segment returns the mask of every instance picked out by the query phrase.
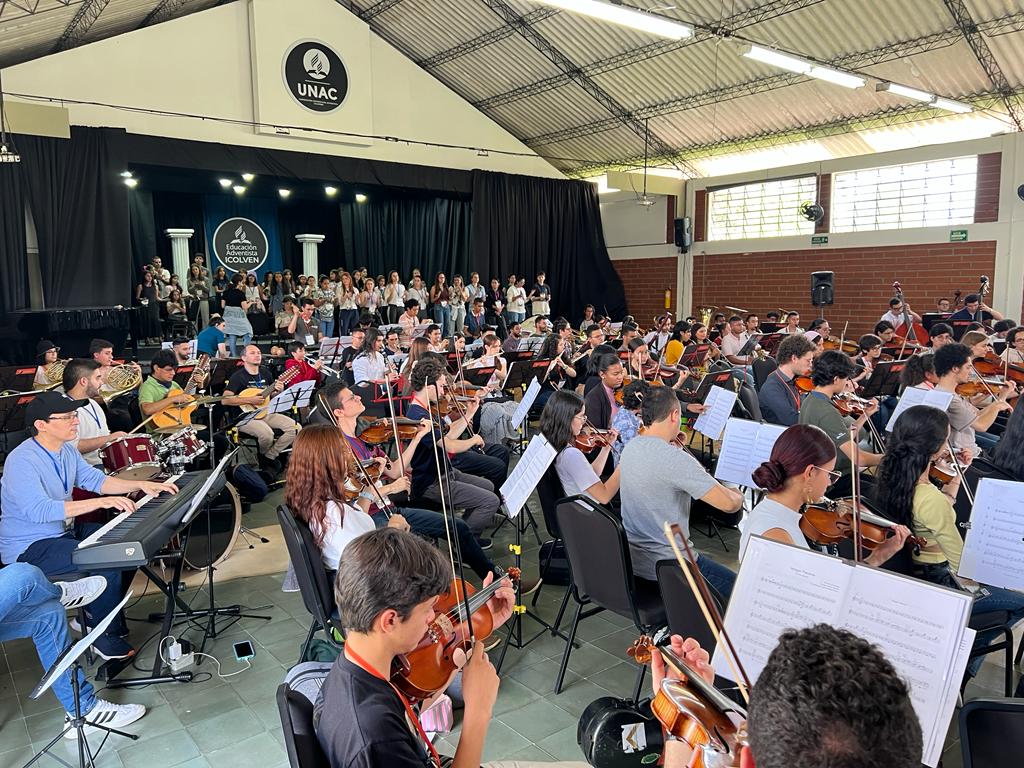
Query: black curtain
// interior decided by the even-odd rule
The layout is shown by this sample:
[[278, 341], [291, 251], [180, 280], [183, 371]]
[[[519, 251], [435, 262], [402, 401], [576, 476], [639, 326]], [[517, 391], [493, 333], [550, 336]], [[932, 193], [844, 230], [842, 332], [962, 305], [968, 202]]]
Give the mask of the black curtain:
[[0, 283], [0, 318], [10, 311], [27, 307], [29, 303], [26, 259], [25, 198], [20, 166], [16, 164], [0, 164], [0, 272], [4, 276]]
[[128, 196], [133, 281], [140, 281], [144, 264], [151, 262], [153, 256], [157, 254], [157, 235], [155, 227], [152, 192], [137, 189], [131, 191]]
[[[159, 256], [163, 265], [173, 272], [173, 263], [171, 241], [164, 231], [169, 228], [182, 228], [193, 229], [194, 233], [189, 241], [191, 254], [200, 253], [206, 254], [208, 267], [212, 258], [206, 248], [205, 228], [203, 212], [203, 202], [201, 194], [166, 191], [153, 191], [152, 196], [152, 205], [156, 246], [155, 252], [148, 254], [146, 261], [150, 261], [153, 255]], [[191, 266], [191, 256], [189, 262]]]
[[318, 274], [324, 274], [330, 270], [347, 264], [344, 255], [341, 221], [337, 202], [299, 199], [280, 202], [278, 210], [278, 229], [281, 254], [285, 268], [289, 268], [296, 274], [304, 273], [302, 258], [302, 244], [295, 240], [295, 235], [308, 233], [325, 235], [325, 240], [318, 246]]
[[598, 313], [621, 317], [626, 311], [624, 289], [608, 255], [603, 235], [596, 185], [584, 181], [548, 179], [481, 171], [473, 171], [473, 206], [472, 249], [474, 266], [483, 280], [499, 276], [503, 287], [509, 274], [525, 275], [527, 292], [537, 272], [544, 271], [552, 291], [552, 312], [574, 321], [582, 317], [585, 303], [595, 303]]
[[117, 172], [125, 166], [118, 150], [124, 131], [117, 129], [72, 127], [70, 139], [28, 136], [17, 137], [17, 145], [22, 156], [23, 176], [37, 234], [44, 299], [47, 307], [107, 306], [131, 303], [131, 253], [127, 189]]
[[403, 282], [407, 281], [413, 268], [420, 268], [427, 285], [432, 284], [435, 273], [444, 271], [450, 284], [453, 274], [462, 274], [467, 283], [471, 265], [470, 256], [471, 202], [464, 200], [441, 198], [395, 198], [341, 203], [341, 218], [345, 241], [345, 264], [350, 268], [366, 266], [373, 275], [384, 274], [397, 269]]

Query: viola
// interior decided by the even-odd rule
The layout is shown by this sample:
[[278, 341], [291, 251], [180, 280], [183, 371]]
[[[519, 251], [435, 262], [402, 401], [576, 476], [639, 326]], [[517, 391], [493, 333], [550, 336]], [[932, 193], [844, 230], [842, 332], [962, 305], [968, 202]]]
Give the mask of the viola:
[[[832, 545], [854, 538], [853, 508], [847, 500], [831, 500], [824, 497], [820, 502], [807, 505], [801, 515], [799, 526], [802, 532], [812, 541], [820, 545]], [[870, 552], [894, 535], [895, 524], [866, 510], [862, 510], [860, 527], [861, 545]], [[918, 536], [908, 536], [907, 543], [915, 547], [922, 547], [926, 542]]]
[[[670, 735], [687, 743], [693, 751], [693, 756], [688, 764], [691, 768], [737, 768], [740, 764], [740, 750], [746, 743], [746, 711], [707, 682], [682, 659], [675, 655], [668, 646], [658, 647], [667, 663], [686, 679], [665, 679], [651, 702], [651, 711]], [[656, 647], [649, 637], [643, 636], [626, 652], [639, 664], [649, 664], [652, 657], [651, 650]]]
[[395, 439], [402, 441], [412, 440], [417, 435], [421, 422], [403, 417], [398, 417], [394, 426], [390, 419], [384, 418], [374, 421], [358, 435], [366, 443], [376, 445], [385, 443]]
[[[461, 647], [467, 649], [472, 647], [473, 640], [485, 640], [494, 630], [494, 618], [488, 605], [490, 599], [502, 585], [513, 585], [521, 577], [519, 568], [509, 568], [504, 576], [477, 590], [470, 584], [454, 579], [447, 592], [434, 604], [437, 614], [417, 647], [408, 654], [396, 656], [391, 669], [391, 682], [410, 700], [423, 700], [443, 689], [457, 669], [454, 658], [454, 651]], [[465, 614], [468, 606], [468, 621]]]
[[931, 463], [929, 470], [929, 478], [940, 483], [941, 485], [945, 485], [954, 480], [958, 475], [957, 469], [952, 465], [940, 459]]
[[851, 356], [856, 355], [859, 351], [858, 345], [853, 341], [846, 339], [840, 339], [833, 336], [829, 336], [823, 340], [823, 348], [826, 350], [841, 351]]
[[[961, 383], [956, 386], [956, 393], [964, 397], [969, 398], [984, 395], [998, 394], [999, 390], [1006, 384], [1002, 379], [989, 379], [975, 379], [967, 382]], [[1007, 402], [1012, 403], [1016, 401], [1018, 396], [1012, 396], [1007, 399]]]

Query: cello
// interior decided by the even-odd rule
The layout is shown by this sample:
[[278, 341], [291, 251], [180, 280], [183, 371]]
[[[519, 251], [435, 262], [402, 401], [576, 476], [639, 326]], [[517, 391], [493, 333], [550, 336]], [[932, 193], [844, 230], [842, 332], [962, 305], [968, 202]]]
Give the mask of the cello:
[[895, 334], [901, 338], [918, 345], [927, 345], [930, 339], [928, 332], [921, 323], [913, 321], [899, 281], [894, 281], [892, 285], [895, 296], [901, 303], [903, 307], [903, 321], [895, 330]]

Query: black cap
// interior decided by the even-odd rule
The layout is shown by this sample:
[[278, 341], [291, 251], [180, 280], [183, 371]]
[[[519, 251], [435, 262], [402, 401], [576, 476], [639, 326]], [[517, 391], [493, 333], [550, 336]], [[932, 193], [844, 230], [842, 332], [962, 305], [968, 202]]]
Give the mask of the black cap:
[[60, 349], [54, 342], [46, 339], [42, 339], [37, 343], [36, 352], [37, 357], [41, 357], [45, 355], [45, 353], [52, 349]]
[[38, 393], [26, 409], [26, 420], [28, 425], [33, 425], [36, 420], [47, 420], [53, 415], [73, 412], [88, 403], [87, 399], [72, 400], [64, 395], [53, 391], [45, 391]]

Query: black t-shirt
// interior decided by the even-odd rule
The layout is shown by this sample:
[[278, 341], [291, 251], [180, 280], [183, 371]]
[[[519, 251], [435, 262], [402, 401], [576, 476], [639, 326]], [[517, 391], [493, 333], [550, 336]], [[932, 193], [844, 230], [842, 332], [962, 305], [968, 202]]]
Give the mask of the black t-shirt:
[[242, 290], [232, 287], [225, 290], [222, 295], [222, 298], [226, 307], [237, 307], [241, 308], [242, 303], [245, 299], [245, 294]]
[[[249, 374], [244, 365], [238, 367], [228, 379], [225, 386], [225, 390], [231, 392], [236, 395], [248, 388], [254, 387], [258, 387], [262, 389], [270, 386], [275, 380], [268, 370], [265, 366], [260, 366], [259, 370], [257, 374]], [[232, 409], [237, 413], [237, 408]]]
[[[420, 441], [410, 463], [412, 475], [412, 497], [422, 496], [424, 491], [437, 481], [437, 468], [434, 443], [443, 439], [443, 433], [435, 424], [433, 428], [433, 441], [426, 436]], [[419, 404], [412, 402], [405, 408], [405, 417], [415, 420], [431, 419], [431, 415]], [[437, 446], [438, 453], [445, 450], [443, 443]]]
[[405, 707], [389, 683], [374, 676], [351, 662], [342, 653], [330, 670], [314, 710], [317, 738], [332, 768], [425, 768], [434, 765], [426, 750], [407, 723]]

